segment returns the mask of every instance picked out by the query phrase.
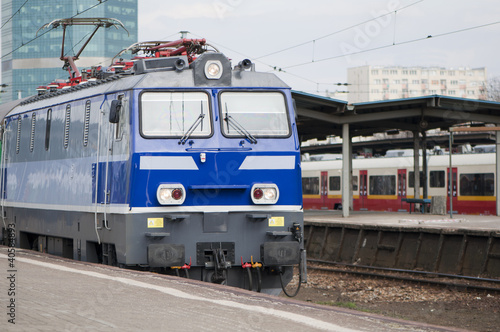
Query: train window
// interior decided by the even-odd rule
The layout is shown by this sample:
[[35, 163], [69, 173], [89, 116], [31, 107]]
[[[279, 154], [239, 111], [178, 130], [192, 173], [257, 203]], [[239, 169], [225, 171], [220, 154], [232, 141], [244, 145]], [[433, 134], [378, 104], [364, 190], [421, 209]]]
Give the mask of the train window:
[[289, 137], [290, 133], [290, 129], [284, 95], [279, 92], [250, 92], [252, 91], [240, 92], [226, 91], [221, 93], [220, 98], [220, 110], [223, 121], [222, 132], [227, 137], [241, 137], [249, 134], [255, 136]]
[[494, 179], [494, 173], [472, 173], [468, 174], [460, 174], [460, 196], [494, 196], [494, 188], [495, 184]]
[[91, 104], [90, 100], [87, 100], [85, 106], [84, 124], [83, 141], [83, 146], [86, 147], [88, 146], [89, 132], [90, 118]]
[[306, 177], [302, 178], [302, 184], [303, 194], [306, 195], [318, 195], [319, 193], [319, 177]]
[[[412, 171], [410, 171], [408, 175], [408, 185], [410, 188], [414, 188], [414, 181], [415, 183], [414, 176], [414, 172]], [[420, 184], [419, 187], [422, 188], [423, 186], [424, 180], [424, 176], [423, 171], [420, 171], [419, 174], [419, 180]]]
[[68, 104], [66, 107], [65, 117], [64, 136], [64, 148], [68, 148], [69, 142], [69, 132], [70, 128], [71, 112], [71, 105]]
[[19, 115], [17, 123], [17, 129], [16, 146], [16, 153], [17, 155], [20, 151], [20, 147], [21, 133], [21, 129], [22, 119], [21, 115]]
[[47, 111], [46, 122], [46, 126], [45, 145], [45, 150], [47, 150], [49, 149], [50, 137], [51, 119], [52, 109], [48, 109]]
[[333, 176], [329, 177], [329, 190], [332, 191], [339, 191], [341, 186], [341, 180], [340, 176]]
[[431, 188], [444, 188], [445, 186], [445, 173], [444, 169], [439, 171], [430, 171], [429, 174], [429, 183]]
[[33, 152], [34, 148], [35, 134], [36, 114], [37, 113], [33, 113], [32, 116], [31, 126], [30, 143], [30, 152]]
[[369, 195], [395, 195], [396, 191], [396, 175], [374, 175], [369, 177], [370, 182], [369, 187]]
[[188, 134], [191, 137], [206, 137], [212, 135], [211, 119], [208, 94], [204, 92], [189, 92], [144, 92], [141, 96], [141, 134], [146, 137], [182, 137]]
[[352, 189], [353, 191], [357, 191], [358, 189], [358, 176], [352, 176]]

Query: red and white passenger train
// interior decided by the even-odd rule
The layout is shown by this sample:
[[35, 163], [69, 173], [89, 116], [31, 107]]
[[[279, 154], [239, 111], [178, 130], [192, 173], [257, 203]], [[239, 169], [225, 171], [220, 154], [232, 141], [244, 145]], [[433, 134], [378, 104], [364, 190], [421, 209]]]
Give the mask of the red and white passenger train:
[[[352, 182], [354, 211], [366, 210], [373, 211], [409, 211], [410, 205], [402, 199], [407, 198], [414, 198], [414, 178], [413, 157], [378, 158], [354, 159]], [[482, 153], [480, 154], [458, 154], [452, 156], [452, 196], [453, 212], [463, 214], [473, 214], [492, 215], [496, 214], [495, 169], [495, 153]], [[305, 209], [341, 209], [341, 182], [342, 160], [331, 160], [329, 161], [302, 161], [303, 204]], [[447, 208], [449, 213], [448, 185], [449, 181], [449, 155], [427, 155], [428, 172], [427, 176], [428, 198], [435, 196], [446, 196]], [[423, 173], [420, 167], [420, 186], [423, 187]], [[424, 189], [420, 188], [420, 199]]]

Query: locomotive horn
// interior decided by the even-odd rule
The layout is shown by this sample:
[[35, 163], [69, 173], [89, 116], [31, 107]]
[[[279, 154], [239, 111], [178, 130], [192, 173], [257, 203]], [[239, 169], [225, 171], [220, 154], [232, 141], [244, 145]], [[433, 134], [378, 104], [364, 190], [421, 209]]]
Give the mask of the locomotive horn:
[[175, 61], [174, 66], [177, 71], [182, 71], [184, 69], [185, 65], [185, 61], [183, 59], [179, 59]]
[[240, 69], [244, 70], [246, 69], [250, 69], [252, 67], [252, 63], [251, 60], [247, 59], [243, 59], [245, 60], [240, 61], [238, 65]]

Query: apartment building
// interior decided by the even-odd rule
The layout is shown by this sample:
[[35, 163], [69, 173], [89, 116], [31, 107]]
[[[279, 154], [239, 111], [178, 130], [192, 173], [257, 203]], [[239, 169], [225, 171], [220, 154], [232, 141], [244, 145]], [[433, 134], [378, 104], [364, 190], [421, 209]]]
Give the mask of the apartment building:
[[424, 67], [373, 66], [367, 65], [348, 69], [348, 81], [349, 87], [348, 102], [352, 103], [407, 98], [431, 95], [441, 95], [455, 97], [477, 99], [486, 99], [486, 68], [458, 68]]

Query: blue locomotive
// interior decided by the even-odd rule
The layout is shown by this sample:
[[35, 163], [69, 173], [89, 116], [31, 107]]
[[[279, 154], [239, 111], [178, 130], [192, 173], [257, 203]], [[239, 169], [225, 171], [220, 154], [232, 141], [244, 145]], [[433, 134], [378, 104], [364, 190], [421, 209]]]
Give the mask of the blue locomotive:
[[227, 57], [209, 47], [204, 39], [182, 39], [174, 42], [137, 43], [131, 47], [135, 57], [129, 61], [120, 58], [109, 67], [95, 67], [79, 73], [72, 58], [63, 58], [72, 75], [69, 80], [40, 87], [41, 94], [11, 104], [2, 122], [1, 199], [4, 239], [9, 229], [15, 229], [17, 246], [80, 260], [138, 269], [148, 269], [275, 294], [292, 279], [293, 266], [305, 261], [302, 230], [303, 222], [299, 141], [290, 88], [273, 74], [256, 72], [248, 59], [233, 67]]

